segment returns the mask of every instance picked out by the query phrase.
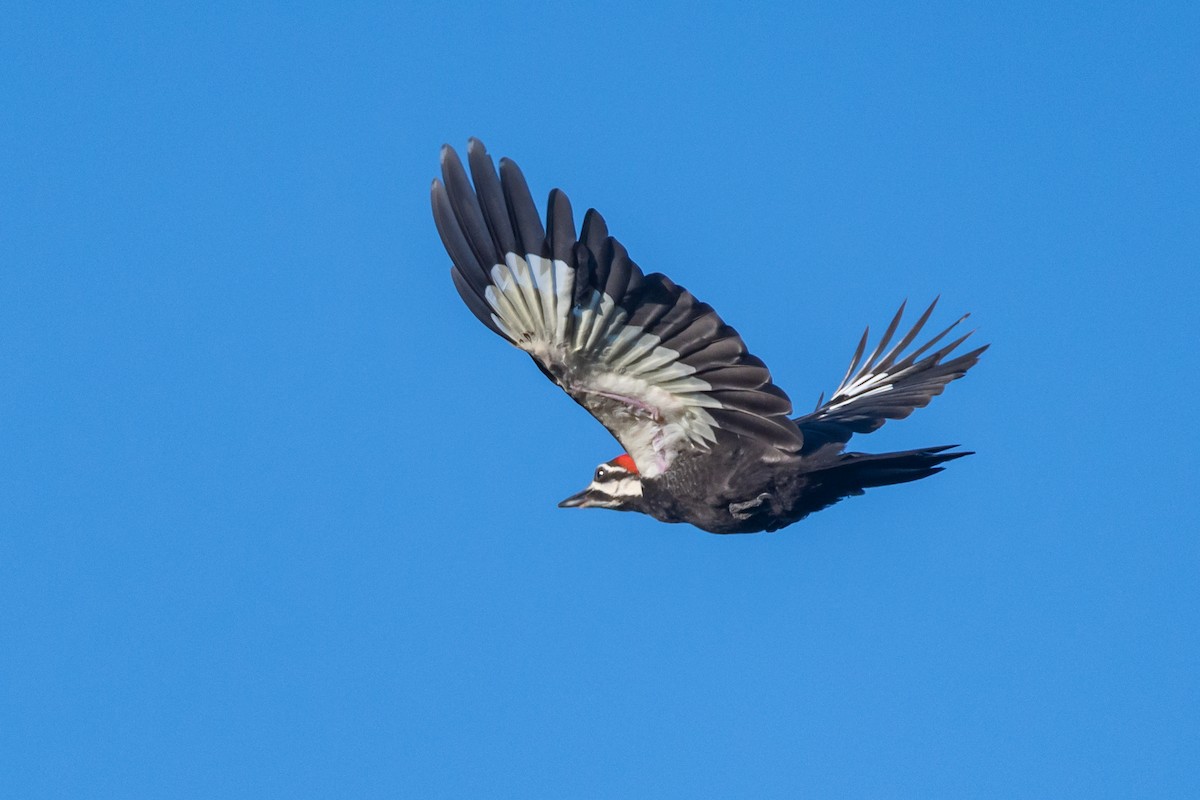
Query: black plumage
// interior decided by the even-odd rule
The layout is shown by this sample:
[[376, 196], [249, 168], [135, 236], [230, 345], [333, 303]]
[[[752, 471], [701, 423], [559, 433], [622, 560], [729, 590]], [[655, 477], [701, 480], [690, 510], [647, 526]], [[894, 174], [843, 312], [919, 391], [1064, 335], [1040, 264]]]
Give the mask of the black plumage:
[[637, 510], [670, 522], [687, 522], [718, 533], [775, 530], [863, 489], [924, 478], [942, 469], [942, 463], [969, 454], [940, 447], [877, 455], [843, 452], [852, 434], [874, 431], [888, 419], [901, 419], [928, 402], [976, 362], [984, 347], [950, 358], [966, 335], [933, 350], [958, 323], [907, 353], [933, 312], [932, 304], [890, 350], [903, 315], [903, 304], [869, 356], [864, 359], [869, 336], [864, 334], [843, 382], [810, 414], [793, 418], [792, 405], [761, 360], [749, 353], [740, 336], [712, 308], [663, 275], [642, 273], [596, 210], [588, 210], [577, 234], [570, 202], [561, 189], [550, 192], [544, 226], [522, 173], [511, 160], [501, 159], [498, 173], [480, 141], [469, 141], [470, 178], [452, 147], [442, 148], [442, 181], [433, 181], [432, 204], [436, 225], [452, 262], [452, 281], [470, 310], [491, 329], [528, 353], [543, 371], [611, 431], [629, 453], [600, 467], [591, 486], [563, 504]]

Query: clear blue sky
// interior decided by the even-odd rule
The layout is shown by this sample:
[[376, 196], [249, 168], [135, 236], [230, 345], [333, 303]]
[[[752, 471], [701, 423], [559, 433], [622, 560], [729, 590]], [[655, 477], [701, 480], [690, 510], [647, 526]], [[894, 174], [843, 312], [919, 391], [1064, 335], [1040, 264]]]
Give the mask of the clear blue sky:
[[[153, 5], [5, 6], [0, 31], [0, 777], [6, 797], [839, 797], [1194, 797], [1200, 774], [1200, 563], [1196, 413], [1200, 230], [1200, 15], [1195, 4], [1036, 4], [1004, 7], [726, 8], [444, 3], [156, 10]], [[917, 485], [872, 491], [775, 535], [717, 537], [639, 516], [556, 509], [619, 445], [459, 304], [427, 206], [440, 144], [476, 137], [522, 164], [537, 197], [561, 185], [581, 211], [597, 206], [643, 268], [667, 272], [733, 323], [801, 409], [838, 381], [864, 324], [883, 324], [900, 300], [943, 296], [942, 320], [968, 309], [991, 349], [977, 369], [927, 409], [857, 444], [870, 451], [959, 442], [980, 453]]]

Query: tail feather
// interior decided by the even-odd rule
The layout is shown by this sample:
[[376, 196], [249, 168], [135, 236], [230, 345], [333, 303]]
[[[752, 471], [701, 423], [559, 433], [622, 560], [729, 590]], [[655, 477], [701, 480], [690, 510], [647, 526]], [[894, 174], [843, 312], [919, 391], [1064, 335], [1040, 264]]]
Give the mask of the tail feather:
[[940, 446], [881, 454], [842, 453], [829, 465], [815, 469], [809, 476], [809, 483], [804, 494], [805, 514], [812, 513], [832, 505], [845, 497], [861, 495], [866, 489], [915, 481], [943, 471], [945, 462], [975, 454], [971, 451], [948, 452], [959, 445]]
[[819, 473], [827, 480], [839, 481], [848, 488], [857, 487], [860, 494], [862, 489], [907, 482], [927, 477], [943, 470], [942, 464], [955, 459], [975, 454], [971, 451], [946, 452], [958, 445], [944, 446], [881, 454], [847, 453], [841, 455], [835, 464]]

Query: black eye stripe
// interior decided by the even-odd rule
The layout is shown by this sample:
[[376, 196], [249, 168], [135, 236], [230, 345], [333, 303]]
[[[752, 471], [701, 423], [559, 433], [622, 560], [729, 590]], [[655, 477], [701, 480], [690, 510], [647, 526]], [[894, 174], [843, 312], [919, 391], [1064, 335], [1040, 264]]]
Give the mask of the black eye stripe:
[[621, 468], [606, 464], [598, 467], [594, 475], [594, 481], [609, 481], [615, 479], [620, 479], [628, 475], [628, 471]]

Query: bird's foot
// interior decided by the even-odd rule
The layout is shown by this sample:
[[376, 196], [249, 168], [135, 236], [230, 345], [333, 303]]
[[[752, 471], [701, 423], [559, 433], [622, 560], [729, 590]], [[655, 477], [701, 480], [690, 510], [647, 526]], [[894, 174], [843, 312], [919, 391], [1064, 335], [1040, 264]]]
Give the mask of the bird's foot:
[[733, 503], [729, 504], [729, 511], [734, 518], [743, 521], [748, 519], [771, 498], [771, 494], [763, 492], [757, 498], [748, 501]]

